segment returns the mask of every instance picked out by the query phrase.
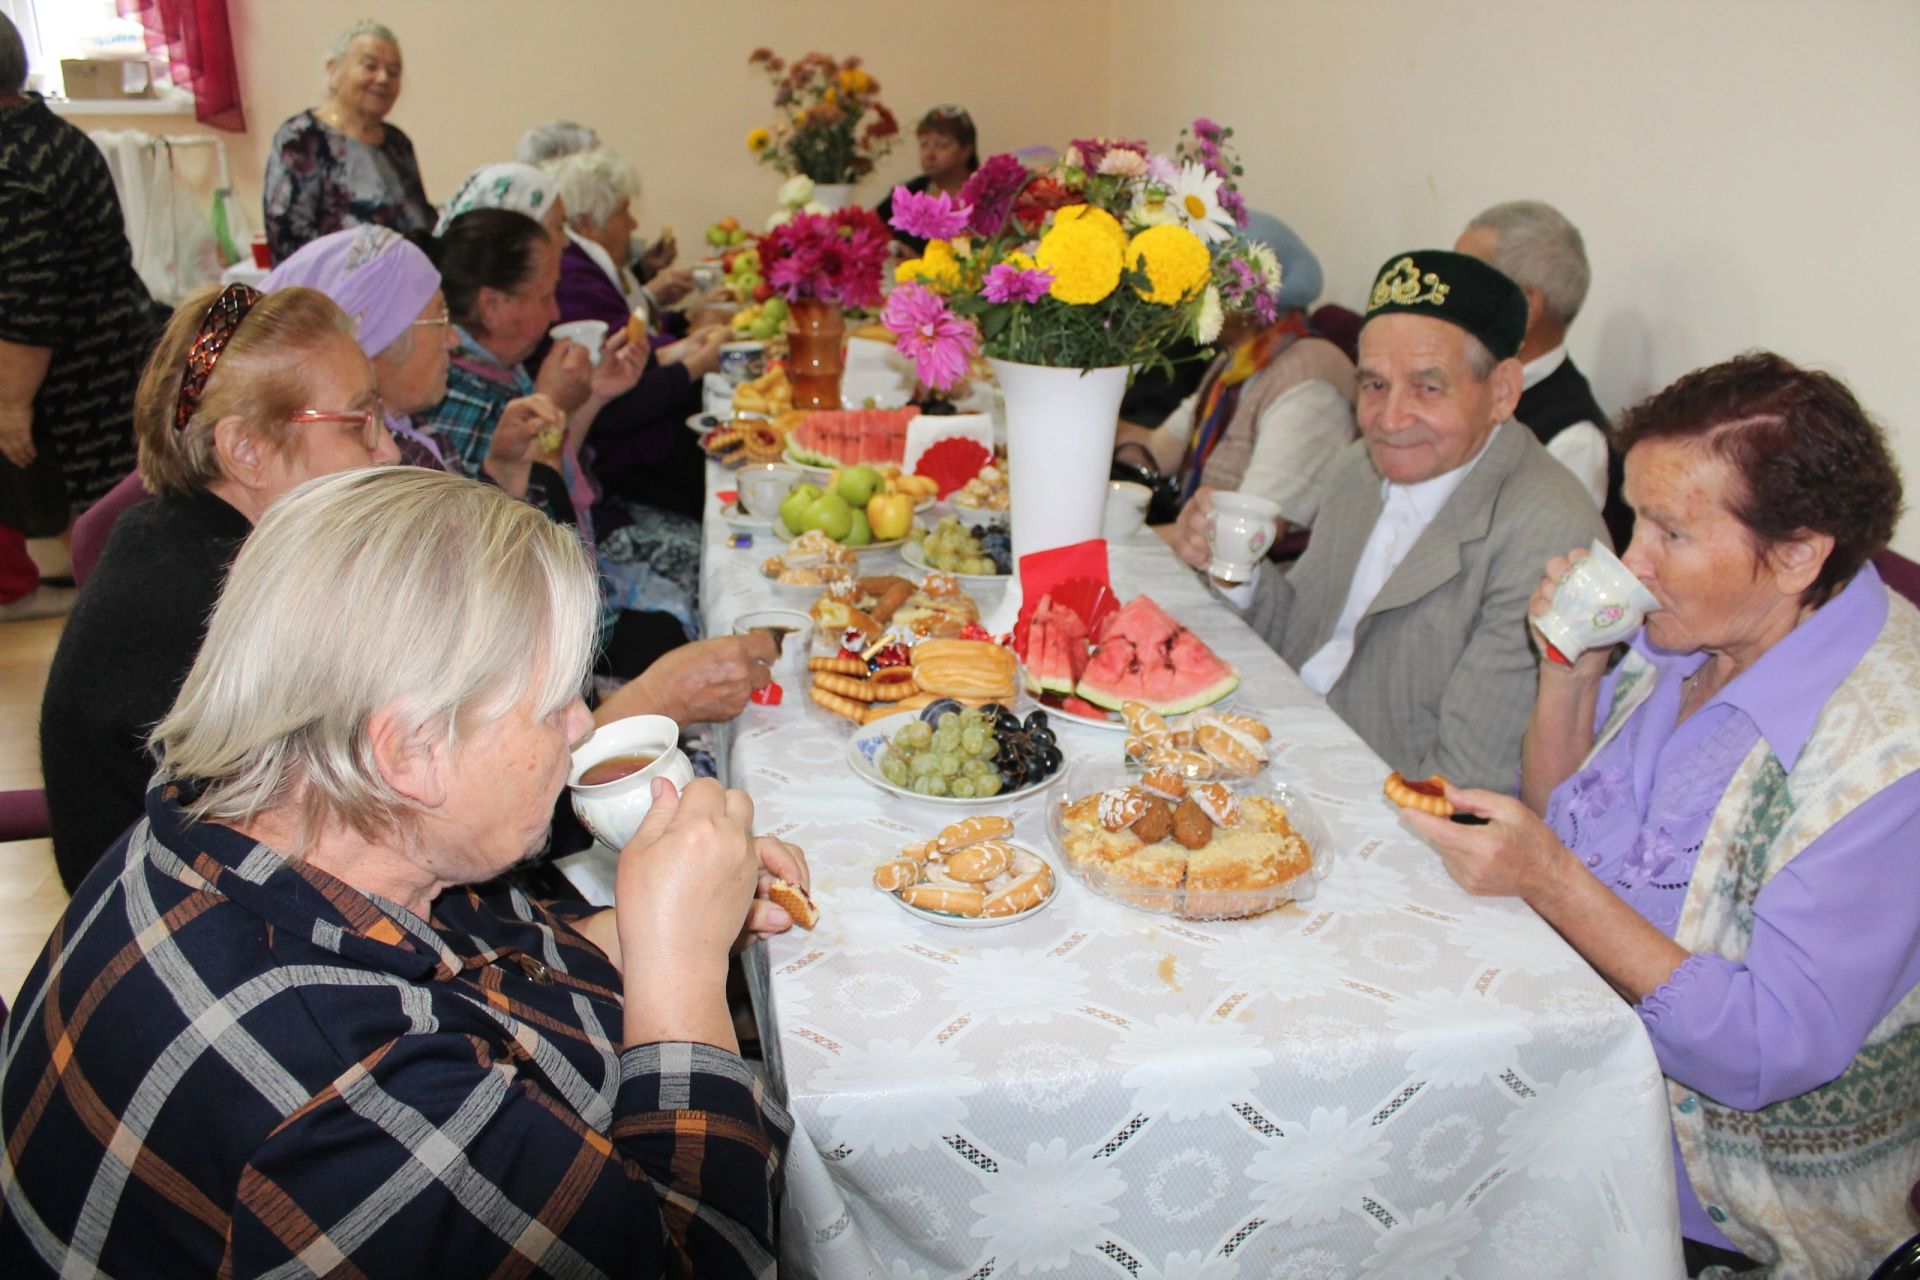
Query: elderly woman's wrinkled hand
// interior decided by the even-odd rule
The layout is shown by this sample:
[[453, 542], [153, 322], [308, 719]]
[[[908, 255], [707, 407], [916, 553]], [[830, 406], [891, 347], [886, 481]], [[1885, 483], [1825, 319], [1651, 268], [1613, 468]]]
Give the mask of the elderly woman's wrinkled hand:
[[642, 674], [612, 694], [595, 709], [595, 721], [602, 724], [636, 714], [664, 714], [681, 725], [724, 722], [738, 716], [746, 707], [751, 694], [771, 682], [771, 668], [779, 653], [778, 644], [762, 632], [742, 636], [712, 637], [682, 645], [657, 658]]
[[691, 293], [696, 284], [691, 266], [666, 267], [663, 263], [661, 268], [647, 280], [647, 286], [663, 306], [671, 304]]
[[535, 378], [536, 390], [549, 396], [565, 412], [570, 414], [584, 404], [592, 393], [593, 364], [587, 348], [578, 342], [564, 340], [554, 344], [543, 361]]
[[810, 873], [801, 847], [772, 836], [755, 837], [754, 846], [761, 865], [755, 897], [734, 948], [738, 952], [760, 941], [791, 929], [793, 921], [786, 911], [767, 898], [776, 877], [810, 891]]
[[1212, 509], [1211, 488], [1200, 488], [1182, 508], [1176, 522], [1164, 535], [1170, 546], [1185, 563], [1197, 569], [1206, 569], [1211, 562], [1212, 557], [1205, 533], [1205, 519]]
[[602, 401], [610, 400], [632, 389], [645, 371], [651, 354], [650, 344], [630, 342], [625, 329], [611, 333], [605, 344], [599, 364], [593, 368], [590, 383], [592, 397]]
[[565, 415], [550, 397], [536, 393], [511, 400], [504, 408], [489, 445], [489, 461], [516, 466], [526, 466], [538, 456], [558, 448], [558, 437], [565, 427]]
[[620, 852], [615, 895], [622, 960], [631, 973], [638, 961], [647, 966], [683, 963], [722, 967], [747, 918], [764, 865], [751, 832], [753, 803], [744, 791], [725, 789], [713, 779], [697, 779], [678, 793], [669, 780], [653, 781], [653, 805], [634, 836]]
[[1400, 820], [1438, 851], [1451, 877], [1466, 891], [1477, 896], [1514, 896], [1534, 903], [1576, 862], [1554, 831], [1518, 799], [1490, 791], [1461, 789], [1448, 785], [1445, 793], [1458, 812], [1487, 819], [1483, 824], [1467, 824], [1403, 807]]

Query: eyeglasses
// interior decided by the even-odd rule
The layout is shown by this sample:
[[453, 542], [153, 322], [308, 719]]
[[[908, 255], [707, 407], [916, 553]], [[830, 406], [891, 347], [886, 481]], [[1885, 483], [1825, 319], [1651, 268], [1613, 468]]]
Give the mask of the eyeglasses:
[[450, 314], [444, 313], [438, 316], [418, 319], [410, 323], [410, 327], [436, 327], [444, 329], [452, 324]]
[[358, 425], [361, 429], [361, 439], [364, 446], [370, 453], [376, 451], [382, 442], [391, 438], [386, 422], [384, 404], [377, 399], [368, 408], [357, 411], [338, 411], [305, 410], [291, 416], [287, 421], [297, 424], [329, 424]]

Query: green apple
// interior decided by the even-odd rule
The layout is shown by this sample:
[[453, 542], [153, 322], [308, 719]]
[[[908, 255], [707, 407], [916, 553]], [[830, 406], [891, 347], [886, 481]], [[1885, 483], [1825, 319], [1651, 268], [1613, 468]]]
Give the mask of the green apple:
[[818, 530], [837, 541], [845, 539], [853, 528], [853, 510], [843, 498], [834, 493], [827, 493], [816, 499], [806, 510], [802, 516], [803, 530]]
[[885, 480], [881, 473], [870, 465], [861, 464], [844, 469], [840, 474], [835, 490], [851, 507], [864, 508], [875, 493], [884, 486]]
[[797, 533], [805, 527], [804, 520], [807, 510], [823, 495], [818, 486], [808, 482], [802, 482], [792, 487], [779, 506], [780, 521], [790, 530]]
[[841, 540], [846, 546], [857, 547], [869, 545], [873, 540], [873, 535], [867, 515], [863, 510], [853, 509], [851, 513], [851, 529]]

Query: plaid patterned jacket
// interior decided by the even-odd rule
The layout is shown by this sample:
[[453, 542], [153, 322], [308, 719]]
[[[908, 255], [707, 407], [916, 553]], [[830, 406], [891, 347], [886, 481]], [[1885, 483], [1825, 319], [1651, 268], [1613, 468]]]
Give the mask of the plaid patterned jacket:
[[509, 401], [535, 393], [535, 384], [522, 368], [503, 366], [461, 327], [455, 326], [458, 344], [450, 355], [446, 397], [437, 405], [414, 415], [414, 424], [432, 433], [442, 444], [449, 462], [470, 478], [482, 478], [482, 466], [490, 449], [493, 431]]
[[185, 826], [167, 788], [149, 792], [148, 814], [88, 876], [35, 966], [0, 1038], [0, 1275], [347, 1276], [774, 1276], [775, 1193], [791, 1122], [737, 1056], [703, 1044], [662, 1043], [621, 1050], [620, 974], [556, 914], [514, 891], [444, 893], [429, 923], [216, 825]]

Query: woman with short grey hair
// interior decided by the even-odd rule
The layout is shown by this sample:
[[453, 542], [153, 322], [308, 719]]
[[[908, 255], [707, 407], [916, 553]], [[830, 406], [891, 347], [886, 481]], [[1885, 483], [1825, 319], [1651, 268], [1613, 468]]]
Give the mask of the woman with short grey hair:
[[78, 891], [17, 1002], [0, 1089], [0, 1131], [11, 1165], [0, 1213], [0, 1271], [183, 1275], [301, 1273], [760, 1276], [775, 1268], [775, 1199], [791, 1123], [739, 1056], [724, 992], [730, 950], [791, 924], [767, 898], [778, 877], [805, 890], [800, 850], [752, 832], [752, 800], [713, 781], [653, 782], [653, 809], [620, 854], [613, 910], [538, 902], [498, 880], [538, 844], [591, 721], [579, 695], [594, 650], [595, 571], [574, 535], [489, 486], [418, 468], [379, 468], [312, 481], [267, 512], [239, 555], [190, 675], [152, 740], [162, 765], [146, 811]]
[[273, 259], [277, 264], [309, 241], [346, 227], [371, 223], [406, 232], [432, 228], [436, 214], [424, 191], [411, 142], [403, 132], [385, 121], [400, 94], [403, 66], [398, 42], [392, 31], [377, 22], [363, 21], [346, 30], [333, 44], [326, 63], [328, 96], [318, 107], [298, 113], [279, 126], [269, 153], [263, 196], [266, 232]]

